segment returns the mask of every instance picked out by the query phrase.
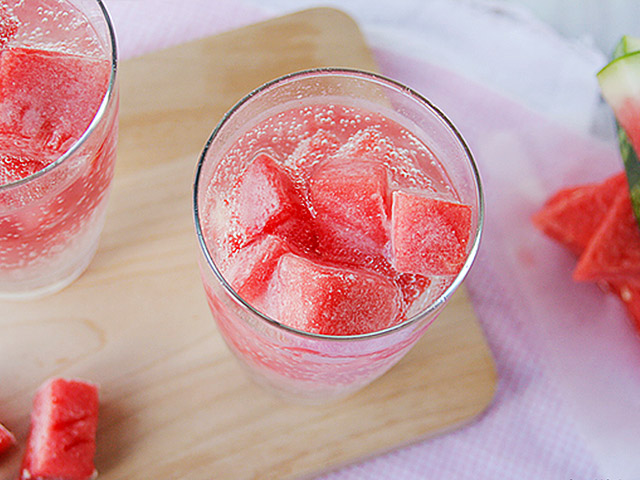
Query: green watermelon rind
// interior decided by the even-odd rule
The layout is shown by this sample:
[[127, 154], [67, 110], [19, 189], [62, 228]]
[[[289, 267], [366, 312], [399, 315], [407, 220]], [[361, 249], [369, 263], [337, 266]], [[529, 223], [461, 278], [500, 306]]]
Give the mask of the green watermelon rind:
[[637, 80], [640, 76], [640, 51], [634, 51], [623, 55], [614, 59], [598, 72], [597, 76], [604, 98], [614, 111], [628, 98], [640, 98], [640, 84]]
[[[597, 75], [605, 99], [615, 112], [616, 106], [633, 94], [629, 94], [640, 82], [629, 83], [623, 81], [635, 78], [640, 78], [640, 38], [628, 36], [623, 36], [613, 52], [613, 60], [600, 71]], [[637, 222], [640, 227], [640, 162], [627, 134], [618, 121], [616, 121], [616, 127], [620, 152], [626, 173], [633, 210]], [[622, 95], [618, 96], [621, 91]]]
[[636, 37], [625, 35], [621, 39], [615, 48], [612, 56], [612, 60], [618, 58], [628, 53], [631, 53], [640, 50], [640, 37]]
[[[621, 154], [625, 167], [634, 213], [639, 224], [640, 224], [640, 209], [636, 207], [640, 206], [640, 162], [636, 153], [632, 146], [626, 133], [617, 121], [616, 122], [619, 146]], [[613, 58], [616, 59], [628, 54], [640, 51], [640, 38], [624, 35], [614, 50]]]

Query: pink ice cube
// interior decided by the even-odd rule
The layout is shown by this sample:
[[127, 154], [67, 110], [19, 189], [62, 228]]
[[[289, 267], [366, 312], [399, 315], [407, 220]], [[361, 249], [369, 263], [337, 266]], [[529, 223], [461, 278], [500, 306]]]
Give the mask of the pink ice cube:
[[361, 270], [327, 266], [293, 254], [288, 253], [281, 256], [269, 286], [267, 303], [270, 314], [286, 325], [307, 332], [331, 335], [352, 335], [382, 330], [399, 322], [401, 317], [402, 295], [398, 287], [384, 277]]
[[311, 231], [311, 220], [309, 212], [303, 207], [301, 197], [288, 173], [273, 158], [266, 154], [259, 154], [251, 163], [240, 177], [235, 187], [230, 204], [233, 225], [229, 234], [239, 238], [239, 245], [247, 244], [261, 234], [277, 234], [301, 250], [314, 249], [316, 239]]
[[109, 63], [105, 60], [97, 60], [82, 56], [50, 51], [25, 48], [11, 48], [3, 51], [0, 57], [0, 133], [26, 139], [42, 148], [57, 151], [65, 151], [80, 137], [95, 115], [106, 91], [109, 74]]
[[381, 254], [389, 240], [388, 222], [389, 197], [386, 168], [378, 163], [353, 160], [349, 158], [341, 158], [319, 166], [313, 173], [310, 180], [309, 187], [311, 205], [315, 212], [315, 221], [323, 254], [329, 257], [347, 257], [360, 254], [374, 255]]
[[467, 247], [471, 226], [471, 208], [467, 205], [398, 191], [393, 193], [392, 216], [392, 241], [395, 264], [398, 271], [423, 275], [454, 275], [461, 269], [467, 255]]
[[267, 235], [241, 249], [233, 256], [222, 263], [221, 270], [226, 279], [239, 295], [249, 302], [255, 302], [265, 291], [269, 280], [277, 264], [279, 257], [290, 251], [286, 243], [276, 236]]

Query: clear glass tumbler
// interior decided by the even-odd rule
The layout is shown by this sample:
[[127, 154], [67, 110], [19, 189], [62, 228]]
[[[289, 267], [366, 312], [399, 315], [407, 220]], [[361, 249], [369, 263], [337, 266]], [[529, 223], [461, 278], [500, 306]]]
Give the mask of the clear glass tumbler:
[[[454, 126], [439, 109], [415, 91], [394, 81], [372, 73], [347, 69], [317, 69], [292, 74], [267, 83], [245, 97], [228, 112], [214, 130], [207, 143], [197, 165], [193, 197], [196, 234], [200, 245], [200, 268], [208, 303], [221, 333], [229, 348], [255, 380], [285, 397], [312, 403], [318, 403], [340, 398], [359, 389], [380, 376], [401, 359], [425, 332], [461, 284], [471, 266], [478, 249], [483, 220], [483, 200], [480, 177], [469, 149]], [[414, 305], [401, 323], [382, 330], [363, 334], [338, 336], [310, 333], [292, 328], [264, 314], [238, 294], [221, 272], [221, 259], [214, 243], [207, 233], [207, 223], [225, 222], [225, 218], [205, 218], [215, 212], [214, 203], [225, 203], [224, 188], [213, 179], [220, 164], [238, 139], [268, 117], [297, 108], [320, 104], [339, 104], [379, 113], [401, 125], [426, 146], [438, 160], [460, 202], [471, 206], [471, 234], [466, 249], [464, 264], [457, 274], [432, 282], [433, 290], [425, 302]], [[260, 147], [246, 142], [246, 158], [252, 158]], [[236, 172], [230, 175], [232, 184], [236, 174], [241, 175], [243, 165], [238, 165]], [[430, 170], [432, 165], [424, 165], [424, 170]], [[281, 133], [283, 139], [288, 132]]]
[[[85, 270], [95, 253], [103, 226], [116, 155], [118, 103], [116, 42], [113, 27], [102, 0], [9, 0], [2, 3], [0, 10], [0, 136], [0, 227], [0, 299], [27, 299], [55, 292], [69, 284]], [[24, 174], [17, 177], [9, 171], [17, 166]]]

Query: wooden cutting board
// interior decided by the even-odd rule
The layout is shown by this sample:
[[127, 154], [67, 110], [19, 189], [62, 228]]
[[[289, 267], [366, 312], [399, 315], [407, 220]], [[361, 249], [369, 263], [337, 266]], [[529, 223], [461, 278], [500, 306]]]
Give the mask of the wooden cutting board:
[[87, 272], [69, 288], [51, 297], [27, 303], [0, 302], [0, 420], [16, 433], [20, 446], [0, 460], [0, 480], [15, 477], [25, 442], [33, 393], [40, 383], [52, 375], [77, 376], [97, 382], [101, 388], [101, 412], [96, 463], [102, 480], [291, 478], [313, 474], [433, 435], [470, 421], [488, 406], [495, 390], [496, 375], [492, 358], [463, 288], [409, 355], [379, 381], [349, 399], [328, 406], [314, 407], [286, 404], [249, 382], [226, 348], [214, 326], [199, 279], [196, 241], [192, 224], [191, 193], [195, 162], [210, 132], [226, 110], [252, 88], [285, 73], [311, 67], [333, 65], [377, 69], [355, 23], [343, 13], [329, 9], [313, 9], [134, 59], [121, 64], [121, 133], [116, 176], [105, 229], [97, 255]]

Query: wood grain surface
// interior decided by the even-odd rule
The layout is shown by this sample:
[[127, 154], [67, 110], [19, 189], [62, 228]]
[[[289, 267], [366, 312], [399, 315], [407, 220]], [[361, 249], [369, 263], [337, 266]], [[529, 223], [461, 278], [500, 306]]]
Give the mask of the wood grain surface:
[[377, 68], [355, 23], [343, 13], [329, 9], [313, 9], [140, 57], [121, 64], [121, 102], [119, 156], [106, 225], [98, 253], [87, 272], [70, 287], [50, 297], [27, 303], [0, 302], [0, 420], [15, 432], [20, 445], [0, 459], [0, 480], [15, 479], [28, 429], [28, 418], [34, 391], [48, 376], [59, 375], [85, 378], [101, 385], [101, 405], [96, 464], [102, 480], [295, 478], [311, 475], [441, 432], [472, 420], [488, 406], [495, 391], [496, 375], [491, 355], [463, 288], [406, 358], [374, 384], [344, 401], [318, 408], [284, 403], [250, 382], [224, 345], [208, 310], [197, 267], [197, 246], [192, 222], [191, 191], [196, 160], [210, 132], [226, 110], [253, 88], [284, 73], [317, 66], [347, 66], [373, 70]]

